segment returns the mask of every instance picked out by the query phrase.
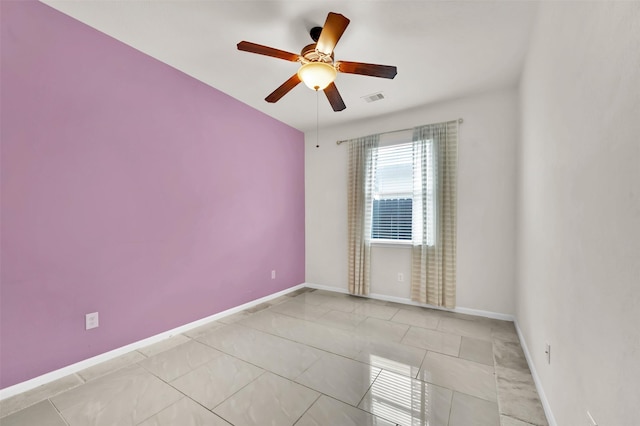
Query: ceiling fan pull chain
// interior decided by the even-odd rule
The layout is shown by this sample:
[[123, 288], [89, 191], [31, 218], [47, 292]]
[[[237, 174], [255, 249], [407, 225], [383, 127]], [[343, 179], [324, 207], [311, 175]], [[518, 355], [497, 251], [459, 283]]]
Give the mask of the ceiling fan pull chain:
[[316, 139], [317, 145], [316, 143], [316, 148], [319, 148], [319, 90], [316, 90]]

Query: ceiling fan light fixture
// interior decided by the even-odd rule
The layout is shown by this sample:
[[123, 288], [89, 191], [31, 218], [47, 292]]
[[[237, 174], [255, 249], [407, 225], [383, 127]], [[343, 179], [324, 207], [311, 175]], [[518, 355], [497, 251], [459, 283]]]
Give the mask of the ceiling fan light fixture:
[[298, 76], [305, 84], [309, 88], [316, 91], [323, 90], [334, 81], [337, 75], [337, 71], [333, 65], [325, 62], [309, 62], [301, 66], [297, 73]]

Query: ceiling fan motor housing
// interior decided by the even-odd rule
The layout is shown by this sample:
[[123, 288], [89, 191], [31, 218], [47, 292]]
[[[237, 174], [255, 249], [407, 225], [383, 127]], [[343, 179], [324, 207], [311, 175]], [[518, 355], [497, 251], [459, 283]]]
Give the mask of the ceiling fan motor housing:
[[316, 50], [316, 43], [313, 43], [306, 46], [301, 50], [301, 54], [302, 58], [308, 62], [323, 62], [333, 64], [333, 60], [334, 56], [332, 51], [332, 55], [326, 55], [321, 53]]

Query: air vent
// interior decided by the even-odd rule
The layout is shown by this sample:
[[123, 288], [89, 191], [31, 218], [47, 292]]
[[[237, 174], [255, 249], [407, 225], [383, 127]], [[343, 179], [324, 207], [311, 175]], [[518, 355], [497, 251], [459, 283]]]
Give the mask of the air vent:
[[379, 93], [376, 93], [364, 96], [361, 98], [363, 99], [368, 103], [369, 103], [381, 100], [385, 98], [383, 93], [381, 92], [377, 92]]

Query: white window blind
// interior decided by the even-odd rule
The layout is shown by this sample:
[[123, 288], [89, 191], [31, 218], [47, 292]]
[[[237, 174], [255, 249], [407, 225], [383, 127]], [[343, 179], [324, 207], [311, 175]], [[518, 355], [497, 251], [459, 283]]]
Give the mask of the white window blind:
[[374, 177], [371, 240], [390, 240], [411, 241], [412, 237], [413, 176], [413, 148], [412, 143], [404, 143], [395, 145], [378, 148], [376, 169], [374, 173]]
[[[431, 141], [427, 141], [422, 150], [414, 149], [414, 142], [378, 147], [372, 198], [372, 216], [371, 239], [375, 241], [418, 242], [426, 241], [427, 246], [435, 243], [435, 159]], [[426, 156], [425, 162], [422, 161], [422, 155]], [[425, 193], [421, 192], [424, 185]], [[422, 215], [426, 215], [423, 221]]]

